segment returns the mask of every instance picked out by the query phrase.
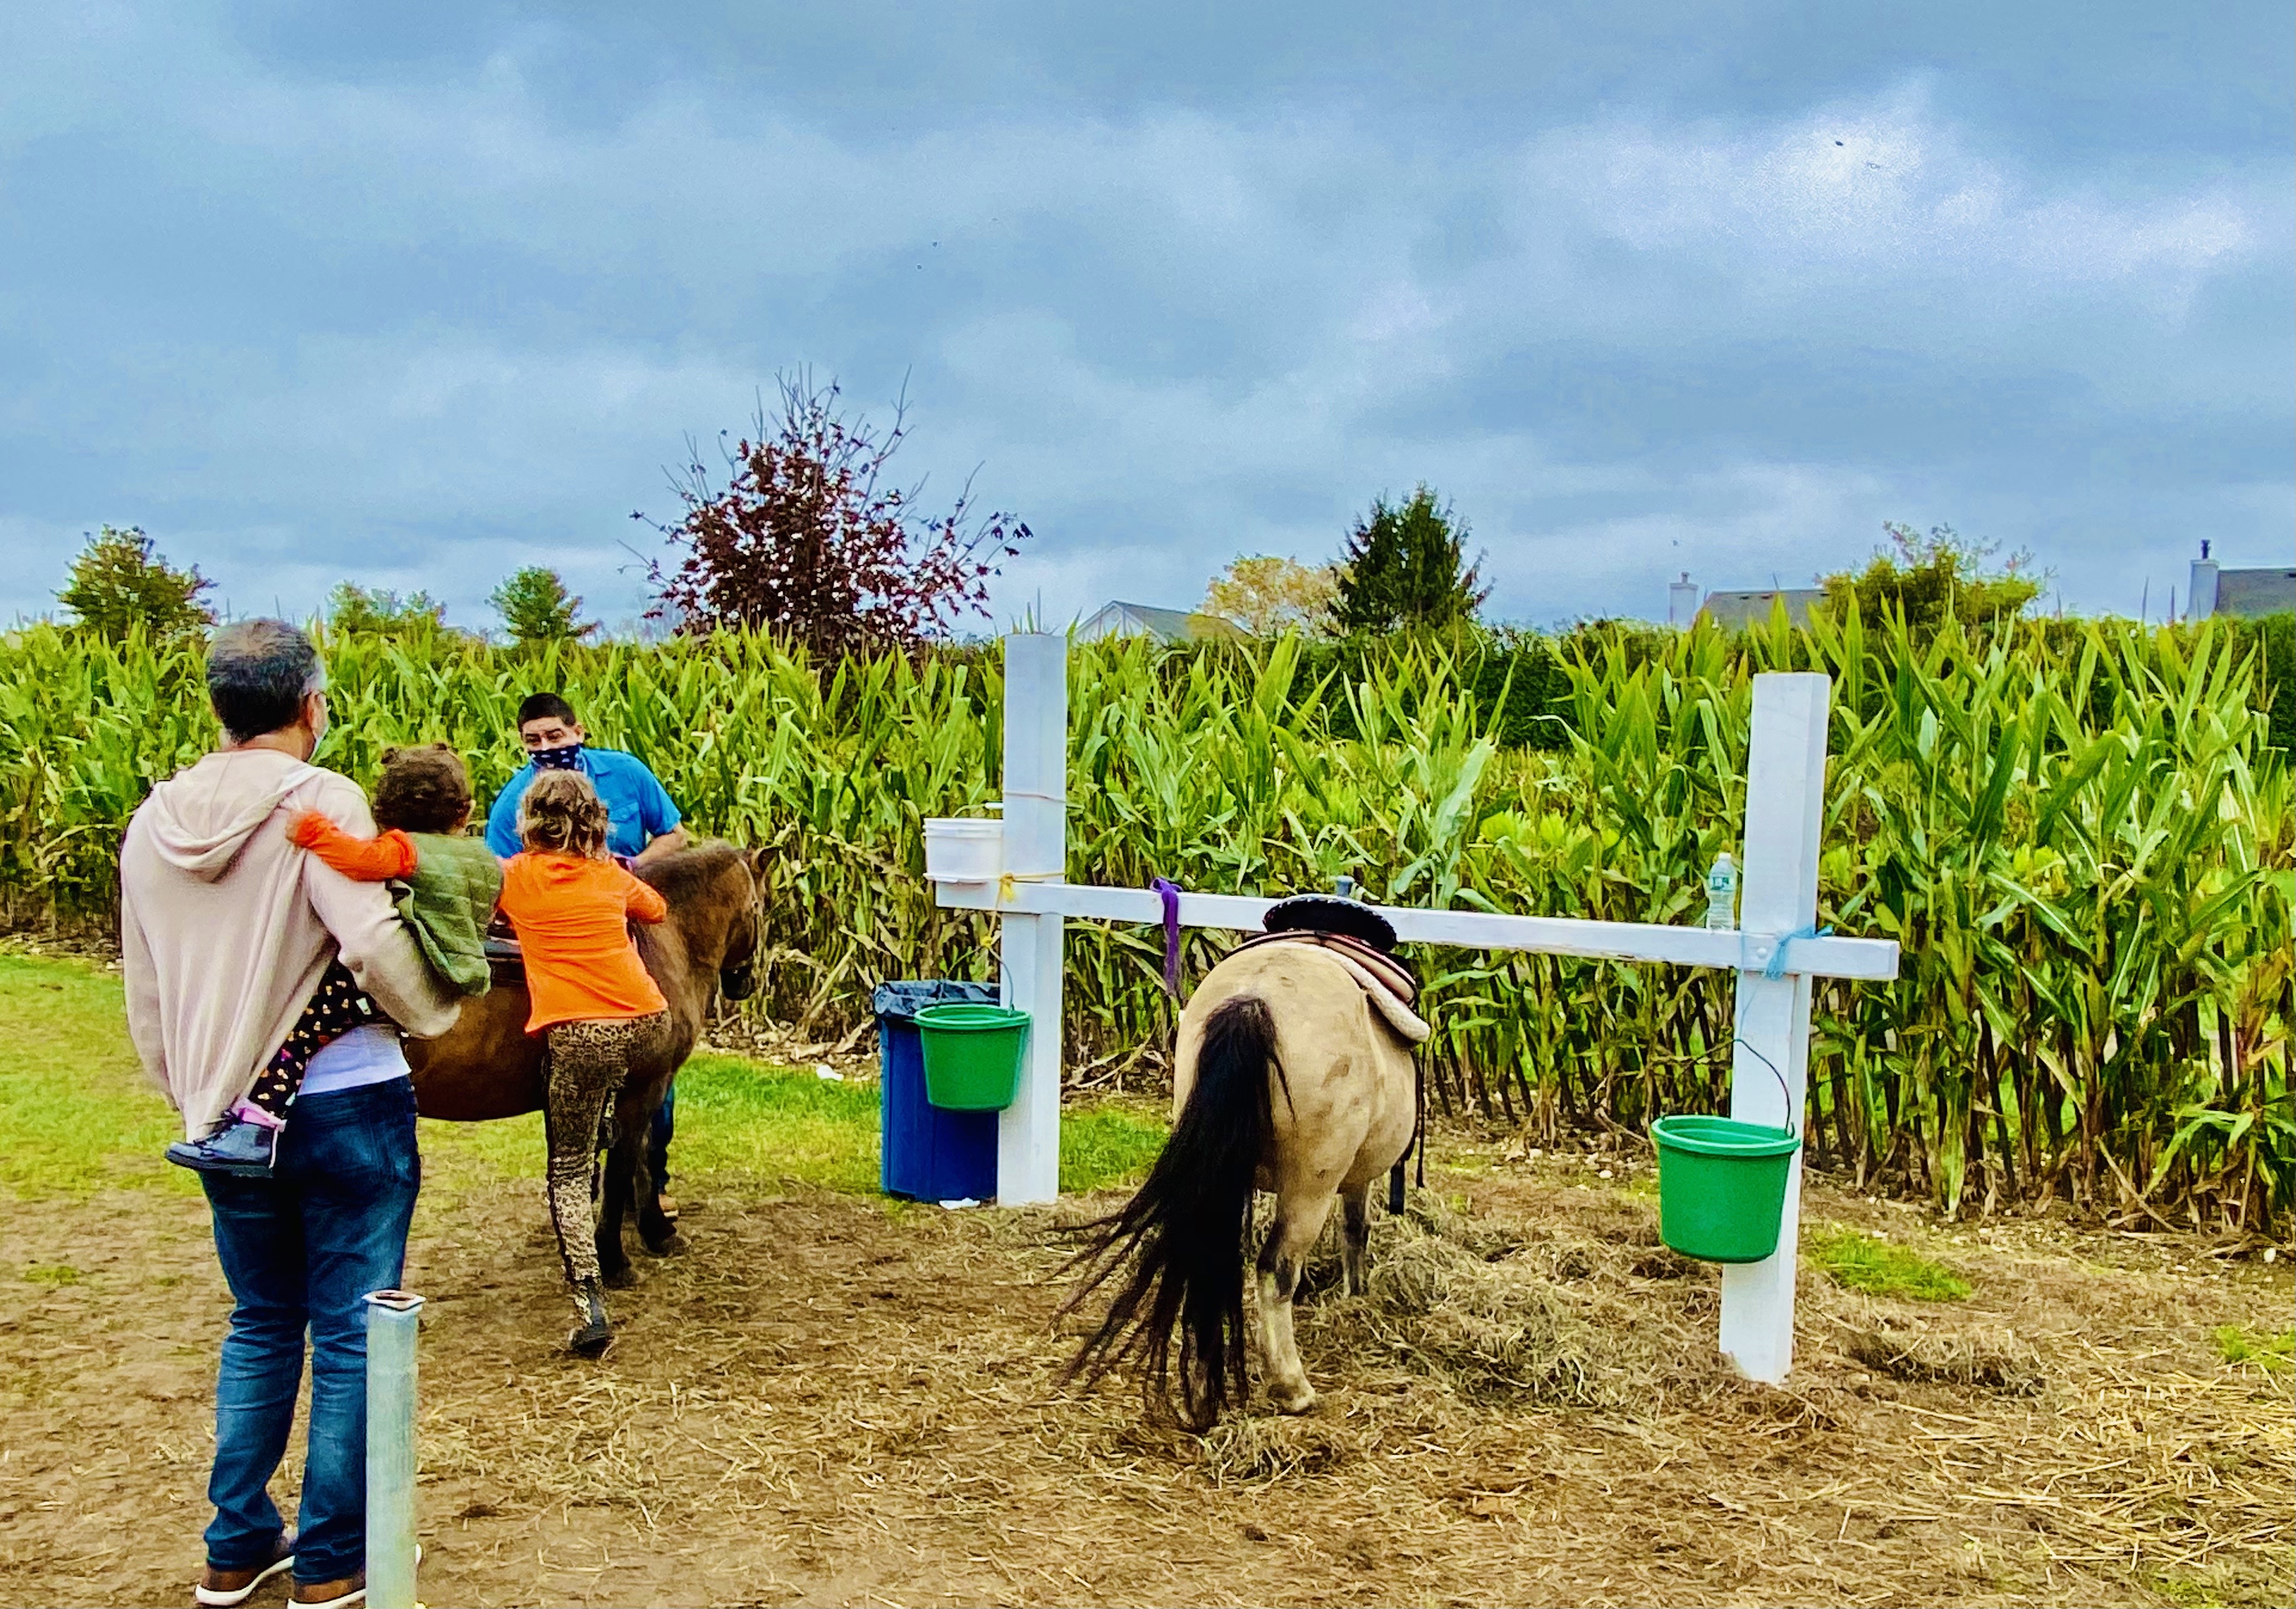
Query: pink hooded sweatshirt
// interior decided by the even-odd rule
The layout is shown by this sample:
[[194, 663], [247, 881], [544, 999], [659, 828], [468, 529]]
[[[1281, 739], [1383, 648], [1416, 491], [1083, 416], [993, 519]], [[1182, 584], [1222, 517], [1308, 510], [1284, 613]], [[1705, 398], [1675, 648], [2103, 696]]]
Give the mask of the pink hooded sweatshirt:
[[317, 809], [350, 834], [366, 837], [375, 831], [364, 794], [348, 779], [269, 748], [215, 752], [156, 788], [129, 823], [120, 857], [122, 945], [129, 1030], [145, 1067], [182, 1114], [187, 1138], [207, 1134], [279, 1049], [335, 955], [404, 1032], [426, 1039], [444, 1033], [455, 1023], [459, 1002], [436, 978], [397, 914], [385, 884], [353, 882], [289, 841], [285, 825], [301, 809]]

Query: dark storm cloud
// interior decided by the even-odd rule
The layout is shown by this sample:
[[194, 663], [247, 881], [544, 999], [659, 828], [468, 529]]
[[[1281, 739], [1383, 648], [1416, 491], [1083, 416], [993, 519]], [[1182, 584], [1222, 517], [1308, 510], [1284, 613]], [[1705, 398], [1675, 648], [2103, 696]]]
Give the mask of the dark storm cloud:
[[2291, 508], [2290, 23], [2284, 9], [1745, 5], [1368, 8], [712, 7], [96, 8], [0, 21], [0, 53], [18, 64], [0, 125], [0, 538], [13, 552], [0, 611], [42, 608], [81, 529], [135, 520], [222, 579], [235, 607], [309, 608], [338, 577], [434, 591], [475, 625], [492, 580], [521, 562], [554, 563], [611, 618], [636, 611], [628, 510], [667, 508], [661, 470], [692, 434], [740, 427], [775, 369], [809, 361], [879, 411], [906, 379], [917, 428], [911, 468], [1021, 511], [1043, 535], [998, 597], [1062, 616], [1116, 594], [1182, 604], [1240, 550], [1324, 555], [1371, 494], [1431, 479], [1472, 519], [1506, 614], [1655, 610], [1674, 568], [1720, 585], [1795, 580], [1866, 550], [1884, 517], [1937, 521], [2039, 550], [2074, 606], [2134, 608], [2148, 576], [2157, 601], [2201, 534], [2237, 563], [2285, 559]]

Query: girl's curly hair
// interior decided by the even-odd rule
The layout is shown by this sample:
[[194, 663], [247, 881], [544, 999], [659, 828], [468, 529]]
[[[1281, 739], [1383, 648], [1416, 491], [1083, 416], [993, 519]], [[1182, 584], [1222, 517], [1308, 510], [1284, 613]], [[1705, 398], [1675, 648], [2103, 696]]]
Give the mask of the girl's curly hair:
[[422, 833], [453, 835], [466, 824], [473, 802], [469, 777], [462, 760], [445, 744], [390, 748], [382, 755], [383, 769], [373, 798], [373, 813], [378, 828]]
[[550, 770], [537, 775], [519, 801], [518, 830], [528, 851], [562, 853], [593, 858], [603, 858], [610, 815], [587, 777], [579, 772]]

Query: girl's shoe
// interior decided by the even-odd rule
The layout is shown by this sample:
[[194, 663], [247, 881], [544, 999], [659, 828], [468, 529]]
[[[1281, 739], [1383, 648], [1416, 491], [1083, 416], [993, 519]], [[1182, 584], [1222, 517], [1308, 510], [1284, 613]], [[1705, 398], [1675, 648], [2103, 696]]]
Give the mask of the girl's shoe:
[[232, 1120], [199, 1141], [179, 1141], [167, 1148], [167, 1160], [194, 1171], [253, 1177], [268, 1177], [273, 1171], [278, 1131], [244, 1119]]

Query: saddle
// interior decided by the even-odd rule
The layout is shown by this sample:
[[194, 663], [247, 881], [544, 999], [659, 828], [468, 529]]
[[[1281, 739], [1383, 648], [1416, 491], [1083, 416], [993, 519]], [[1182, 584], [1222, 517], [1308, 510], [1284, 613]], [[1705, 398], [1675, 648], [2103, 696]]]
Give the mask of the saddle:
[[1416, 1046], [1431, 1037], [1431, 1029], [1414, 1010], [1419, 984], [1408, 964], [1391, 952], [1395, 940], [1392, 927], [1373, 909], [1350, 900], [1311, 894], [1284, 900], [1271, 907], [1263, 921], [1264, 931], [1238, 943], [1237, 951], [1271, 944], [1313, 944], [1333, 955], [1353, 976], [1376, 1013], [1405, 1041]]
[[[1431, 1028], [1413, 1009], [1419, 986], [1410, 965], [1393, 953], [1396, 938], [1392, 926], [1374, 910], [1349, 899], [1307, 894], [1276, 903], [1263, 918], [1263, 934], [1243, 940], [1237, 949], [1275, 943], [1316, 944], [1332, 955], [1353, 975], [1376, 1014], [1406, 1042], [1416, 1048], [1431, 1037]], [[1418, 1159], [1418, 1185], [1425, 1188], [1425, 1071], [1423, 1062], [1414, 1056], [1414, 1127], [1410, 1144], [1390, 1169], [1387, 1207], [1391, 1215], [1405, 1210], [1406, 1165], [1414, 1151]]]
[[523, 982], [525, 976], [522, 946], [515, 938], [500, 938], [490, 933], [484, 939], [483, 947], [492, 979], [496, 984]]
[[[506, 919], [497, 913], [482, 939], [482, 945], [493, 984], [523, 984], [526, 977], [522, 944]], [[636, 924], [632, 924], [630, 929], [635, 936]]]
[[524, 983], [525, 976], [522, 946], [507, 919], [496, 911], [481, 942], [494, 984]]

